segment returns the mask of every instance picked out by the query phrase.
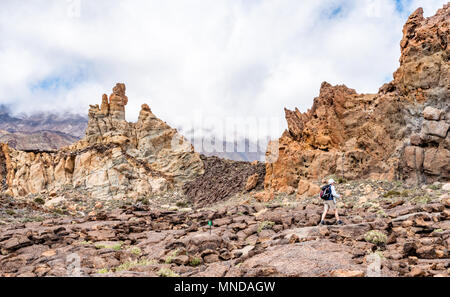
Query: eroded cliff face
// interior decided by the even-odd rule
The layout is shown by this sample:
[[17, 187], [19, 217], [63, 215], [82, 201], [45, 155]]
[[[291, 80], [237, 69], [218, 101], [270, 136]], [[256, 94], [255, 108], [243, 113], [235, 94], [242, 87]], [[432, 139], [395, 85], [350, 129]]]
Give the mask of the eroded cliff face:
[[101, 106], [91, 105], [89, 111], [89, 121], [85, 137], [81, 140], [56, 152], [26, 152], [13, 149], [4, 144], [0, 153], [0, 185], [3, 191], [15, 196], [24, 196], [28, 194], [62, 192], [75, 189], [97, 198], [136, 198], [181, 189], [181, 185], [204, 173], [203, 163], [198, 154], [194, 152], [193, 147], [178, 132], [156, 117], [147, 105], [143, 104], [137, 123], [125, 122], [125, 109], [128, 99], [125, 94], [125, 84], [116, 84], [110, 97], [103, 95]]
[[304, 180], [316, 181], [333, 174], [349, 179], [365, 178], [394, 180], [402, 179], [414, 182], [431, 182], [439, 180], [450, 180], [450, 146], [448, 133], [450, 121], [449, 25], [450, 21], [450, 4], [446, 4], [434, 17], [423, 18], [423, 10], [420, 8], [411, 15], [404, 27], [401, 48], [400, 68], [394, 73], [394, 80], [380, 88], [378, 94], [359, 94], [354, 90], [343, 86], [332, 86], [326, 82], [322, 84], [319, 97], [315, 98], [312, 108], [305, 113], [285, 109], [288, 128], [278, 141], [278, 145], [270, 145], [266, 156], [277, 156], [274, 161], [266, 164], [265, 188], [279, 191], [300, 187]]

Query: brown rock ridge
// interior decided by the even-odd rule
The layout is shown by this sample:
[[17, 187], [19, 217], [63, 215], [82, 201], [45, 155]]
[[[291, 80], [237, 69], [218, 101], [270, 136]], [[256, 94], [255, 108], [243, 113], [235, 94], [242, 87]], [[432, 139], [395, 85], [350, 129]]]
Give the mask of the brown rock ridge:
[[434, 17], [423, 18], [423, 10], [420, 8], [411, 15], [404, 27], [404, 34], [401, 44], [400, 68], [394, 73], [394, 81], [384, 85], [377, 94], [359, 94], [354, 90], [343, 86], [332, 86], [324, 81], [321, 87], [319, 97], [315, 98], [312, 108], [305, 113], [285, 109], [288, 128], [278, 141], [278, 145], [270, 144], [266, 156], [277, 156], [274, 162], [266, 164], [265, 188], [277, 191], [292, 187], [297, 188], [300, 180], [316, 181], [333, 174], [349, 179], [365, 178], [394, 180], [401, 179], [416, 182], [448, 181], [450, 177], [450, 141], [448, 133], [450, 123], [449, 38], [450, 4], [446, 4]]
[[117, 84], [108, 100], [107, 96], [103, 95], [101, 107], [92, 104], [89, 110], [89, 121], [85, 137], [81, 140], [56, 152], [27, 152], [15, 150], [3, 143], [0, 155], [0, 182], [2, 190], [14, 196], [23, 196], [30, 194], [61, 192], [72, 189], [81, 190], [97, 198], [136, 198], [152, 194], [162, 194], [168, 191], [179, 189], [181, 185], [204, 173], [203, 163], [198, 154], [194, 152], [193, 148], [178, 132], [156, 117], [147, 105], [143, 105], [137, 123], [125, 122], [125, 106], [129, 100], [125, 94], [125, 84]]

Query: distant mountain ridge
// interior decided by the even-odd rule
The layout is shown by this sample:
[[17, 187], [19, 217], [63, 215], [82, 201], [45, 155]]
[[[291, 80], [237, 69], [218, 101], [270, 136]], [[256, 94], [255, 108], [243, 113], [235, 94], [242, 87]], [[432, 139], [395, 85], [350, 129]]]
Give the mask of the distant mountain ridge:
[[70, 145], [80, 139], [84, 134], [87, 124], [87, 118], [76, 114], [66, 113], [57, 114], [55, 113], [47, 113], [41, 112], [30, 115], [23, 114], [15, 115], [3, 104], [0, 108], [0, 142], [6, 143], [13, 148], [20, 150], [34, 150], [49, 151], [56, 150], [62, 147]]
[[[79, 140], [85, 135], [85, 131], [88, 123], [88, 118], [80, 115], [66, 112], [59, 113], [50, 113], [41, 112], [29, 115], [23, 114], [16, 115], [6, 106], [0, 104], [0, 142], [6, 143], [15, 149], [28, 151], [31, 150], [50, 151], [57, 150], [63, 147], [68, 146]], [[225, 150], [230, 146], [228, 142], [223, 141], [223, 151], [218, 151], [215, 149], [211, 151], [205, 149], [195, 144], [202, 143], [203, 139], [194, 138], [188, 138], [194, 146], [196, 151], [207, 156], [215, 156], [236, 161], [260, 161], [264, 159], [265, 149], [259, 146], [256, 152], [251, 152], [249, 148], [256, 146], [247, 139], [245, 141], [245, 151], [240, 152], [236, 143], [232, 152]], [[209, 143], [213, 136], [207, 136], [205, 140]]]
[[48, 112], [50, 113], [40, 112], [31, 115], [21, 114], [15, 115], [10, 111], [8, 107], [0, 105], [0, 130], [5, 130], [9, 132], [34, 132], [47, 130], [48, 131], [58, 131], [79, 138], [83, 137], [87, 126], [87, 117], [67, 112], [60, 113]]

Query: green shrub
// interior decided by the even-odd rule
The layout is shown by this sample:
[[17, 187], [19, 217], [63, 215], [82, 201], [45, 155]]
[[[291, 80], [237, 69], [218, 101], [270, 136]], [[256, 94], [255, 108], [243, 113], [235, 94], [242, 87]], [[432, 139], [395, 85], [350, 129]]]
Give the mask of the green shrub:
[[200, 265], [202, 262], [201, 258], [198, 258], [197, 257], [193, 258], [190, 262], [190, 266], [191, 266], [195, 267]]
[[434, 190], [440, 190], [442, 186], [443, 185], [438, 184], [440, 185], [431, 185], [430, 184], [429, 189]]
[[138, 247], [132, 247], [130, 250], [131, 253], [138, 256], [142, 254], [142, 250]]
[[387, 240], [387, 236], [383, 233], [381, 231], [375, 230], [373, 230], [368, 232], [364, 235], [364, 239], [368, 242], [377, 245], [382, 245], [386, 244]]
[[11, 216], [14, 216], [16, 213], [12, 210], [7, 209], [6, 211], [6, 215], [7, 214]]
[[169, 256], [166, 257], [165, 262], [167, 264], [171, 264], [171, 263], [174, 257], [175, 258], [178, 254], [179, 250], [177, 248], [176, 250], [172, 252]]
[[381, 208], [377, 210], [376, 213], [380, 216], [385, 218], [389, 217], [387, 214], [384, 209]]
[[155, 262], [154, 261], [150, 261], [146, 259], [140, 259], [142, 260], [128, 261], [122, 264], [115, 268], [114, 269], [115, 272], [126, 271], [128, 271], [133, 268], [139, 266], [145, 266], [155, 264]]
[[275, 222], [269, 221], [265, 221], [261, 223], [257, 231], [259, 234], [262, 230], [267, 229], [272, 229], [275, 224]]
[[339, 178], [336, 178], [335, 182], [338, 184], [348, 183], [347, 182], [347, 180], [346, 179], [342, 177], [337, 177]]
[[121, 242], [118, 243], [110, 245], [104, 244], [97, 244], [94, 246], [98, 249], [112, 249], [116, 251], [117, 251], [121, 250], [122, 246], [123, 243]]
[[178, 201], [176, 204], [176, 206], [182, 208], [186, 208], [188, 205], [189, 204], [185, 201]]
[[145, 197], [142, 197], [137, 200], [137, 201], [145, 205], [149, 205], [150, 204], [149, 199]]
[[410, 191], [409, 190], [405, 190], [399, 195], [403, 197], [408, 197], [410, 195]]
[[161, 277], [178, 277], [180, 276], [171, 270], [172, 269], [166, 268], [161, 268], [158, 272], [157, 274]]
[[427, 196], [417, 196], [419, 197], [415, 197], [411, 200], [416, 204], [425, 204], [430, 203], [433, 199], [431, 197]]
[[99, 274], [106, 274], [110, 272], [107, 268], [104, 268], [99, 270], [96, 272]]
[[400, 196], [401, 194], [401, 193], [395, 190], [391, 190], [389, 191], [384, 194], [383, 195], [384, 198], [392, 197], [396, 196]]
[[43, 205], [45, 204], [45, 201], [41, 198], [37, 197], [39, 198], [35, 198], [34, 201], [36, 204]]

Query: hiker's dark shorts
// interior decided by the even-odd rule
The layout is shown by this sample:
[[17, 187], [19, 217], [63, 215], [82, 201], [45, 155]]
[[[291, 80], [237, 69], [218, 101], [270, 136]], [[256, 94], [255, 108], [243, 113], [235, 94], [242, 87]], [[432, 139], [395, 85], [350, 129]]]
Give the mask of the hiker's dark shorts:
[[334, 210], [336, 209], [336, 205], [334, 201], [335, 200], [325, 200], [324, 203], [325, 208], [327, 208], [327, 210]]

